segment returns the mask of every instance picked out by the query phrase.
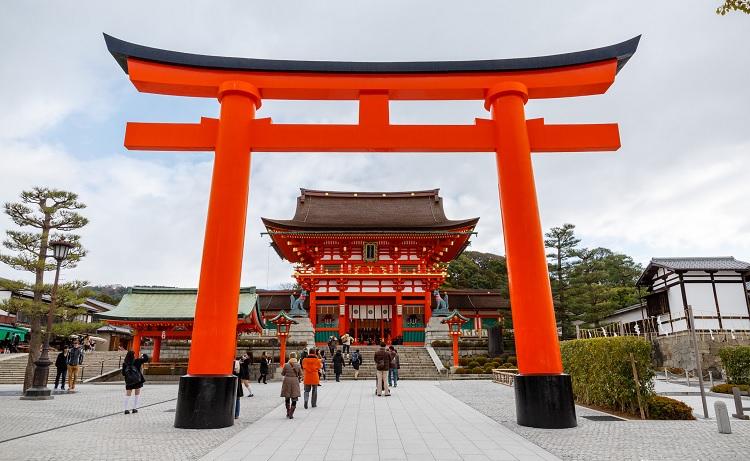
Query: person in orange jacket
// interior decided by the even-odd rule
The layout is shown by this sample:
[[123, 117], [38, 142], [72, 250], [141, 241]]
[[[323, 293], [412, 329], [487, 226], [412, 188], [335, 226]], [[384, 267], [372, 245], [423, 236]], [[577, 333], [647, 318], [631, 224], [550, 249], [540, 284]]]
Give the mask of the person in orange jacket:
[[311, 392], [312, 394], [311, 404], [314, 409], [317, 405], [317, 388], [320, 384], [320, 376], [319, 371], [322, 367], [322, 362], [317, 353], [316, 348], [311, 348], [308, 355], [303, 362], [302, 366], [304, 373], [304, 408], [308, 409], [308, 402]]

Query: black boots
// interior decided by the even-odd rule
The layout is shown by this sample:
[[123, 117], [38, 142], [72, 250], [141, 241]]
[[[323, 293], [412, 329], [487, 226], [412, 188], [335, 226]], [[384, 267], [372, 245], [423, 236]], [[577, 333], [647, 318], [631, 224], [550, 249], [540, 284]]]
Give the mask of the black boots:
[[294, 419], [294, 416], [293, 416], [296, 409], [296, 405], [292, 405], [290, 410], [289, 417], [289, 419]]
[[286, 414], [287, 418], [291, 418], [290, 410], [291, 408], [290, 404], [287, 402], [285, 403], [286, 409]]

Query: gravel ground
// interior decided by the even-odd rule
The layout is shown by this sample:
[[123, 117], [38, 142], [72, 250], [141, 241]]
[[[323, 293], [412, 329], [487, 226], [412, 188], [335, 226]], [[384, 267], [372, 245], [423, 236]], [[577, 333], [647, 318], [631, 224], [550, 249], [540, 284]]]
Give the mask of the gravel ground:
[[612, 422], [590, 421], [581, 416], [602, 414], [577, 405], [578, 428], [550, 430], [523, 427], [516, 424], [513, 392], [512, 388], [487, 381], [444, 381], [439, 384], [441, 389], [527, 439], [565, 460], [746, 460], [750, 459], [750, 421], [731, 420], [733, 434], [718, 434], [716, 420], [676, 421], [643, 421], [637, 420]]

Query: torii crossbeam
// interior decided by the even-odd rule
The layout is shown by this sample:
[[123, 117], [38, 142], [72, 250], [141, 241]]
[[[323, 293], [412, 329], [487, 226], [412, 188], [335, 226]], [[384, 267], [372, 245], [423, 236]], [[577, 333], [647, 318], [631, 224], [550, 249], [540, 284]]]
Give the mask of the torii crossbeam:
[[[181, 377], [175, 426], [186, 428], [213, 428], [233, 425], [234, 383], [231, 368], [236, 346], [235, 329], [252, 152], [495, 152], [519, 372], [515, 382], [517, 418], [520, 425], [547, 428], [575, 427], [576, 422], [570, 377], [563, 372], [533, 175], [530, 152], [614, 151], [621, 146], [617, 124], [546, 125], [542, 119], [526, 120], [524, 106], [529, 99], [572, 97], [605, 93], [636, 49], [640, 36], [605, 48], [551, 56], [496, 60], [435, 62], [344, 62], [268, 60], [197, 55], [144, 47], [105, 35], [106, 46], [139, 91], [167, 95], [218, 98], [221, 105], [220, 119], [203, 118], [196, 124], [154, 123], [128, 123], [124, 143], [129, 150], [215, 151], [215, 157], [188, 374]], [[359, 100], [359, 124], [345, 125], [274, 124], [270, 118], [254, 119], [263, 99], [314, 100]], [[389, 119], [389, 102], [397, 100], [479, 100], [492, 115], [492, 119], [478, 119], [471, 125], [391, 125]]]

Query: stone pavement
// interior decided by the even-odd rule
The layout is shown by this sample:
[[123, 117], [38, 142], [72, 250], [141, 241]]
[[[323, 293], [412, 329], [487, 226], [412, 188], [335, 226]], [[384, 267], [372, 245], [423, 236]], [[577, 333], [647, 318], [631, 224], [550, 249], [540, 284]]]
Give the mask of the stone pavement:
[[[673, 382], [655, 381], [655, 391], [659, 394], [684, 402], [693, 408], [693, 412], [696, 418], [703, 418], [704, 416], [699, 387], [697, 382], [690, 386]], [[729, 394], [710, 393], [710, 386], [706, 383], [705, 388], [708, 413], [709, 418], [715, 419], [714, 403], [718, 401], [724, 402], [727, 407], [730, 416], [735, 412], [735, 406], [733, 396]], [[743, 406], [747, 407], [750, 406], [750, 399], [746, 397], [743, 400]]]
[[318, 408], [305, 410], [300, 402], [293, 421], [286, 419], [284, 407], [279, 407], [205, 456], [203, 460], [297, 460], [301, 461], [334, 460], [554, 460], [559, 459], [442, 391], [435, 382], [415, 381], [402, 381], [389, 397], [375, 397], [373, 380], [355, 382], [327, 383], [320, 389]]
[[750, 421], [731, 420], [732, 434], [718, 434], [716, 420], [676, 421], [592, 421], [583, 417], [601, 415], [601, 412], [577, 406], [578, 428], [555, 430], [533, 429], [517, 425], [515, 420], [514, 392], [512, 388], [487, 381], [442, 381], [438, 386], [458, 399], [483, 413], [507, 428], [565, 460], [689, 460], [744, 461], [750, 459]]
[[197, 459], [265, 415], [279, 404], [279, 384], [253, 385], [255, 397], [242, 399], [242, 415], [231, 428], [201, 431], [177, 429], [173, 427], [175, 403], [177, 392], [177, 384], [146, 384], [143, 391], [140, 412], [134, 416], [122, 414], [124, 385], [77, 385], [78, 393], [57, 395], [51, 401], [21, 401], [18, 396], [20, 385], [0, 385], [0, 460], [132, 460], [136, 459], [171, 460]]

